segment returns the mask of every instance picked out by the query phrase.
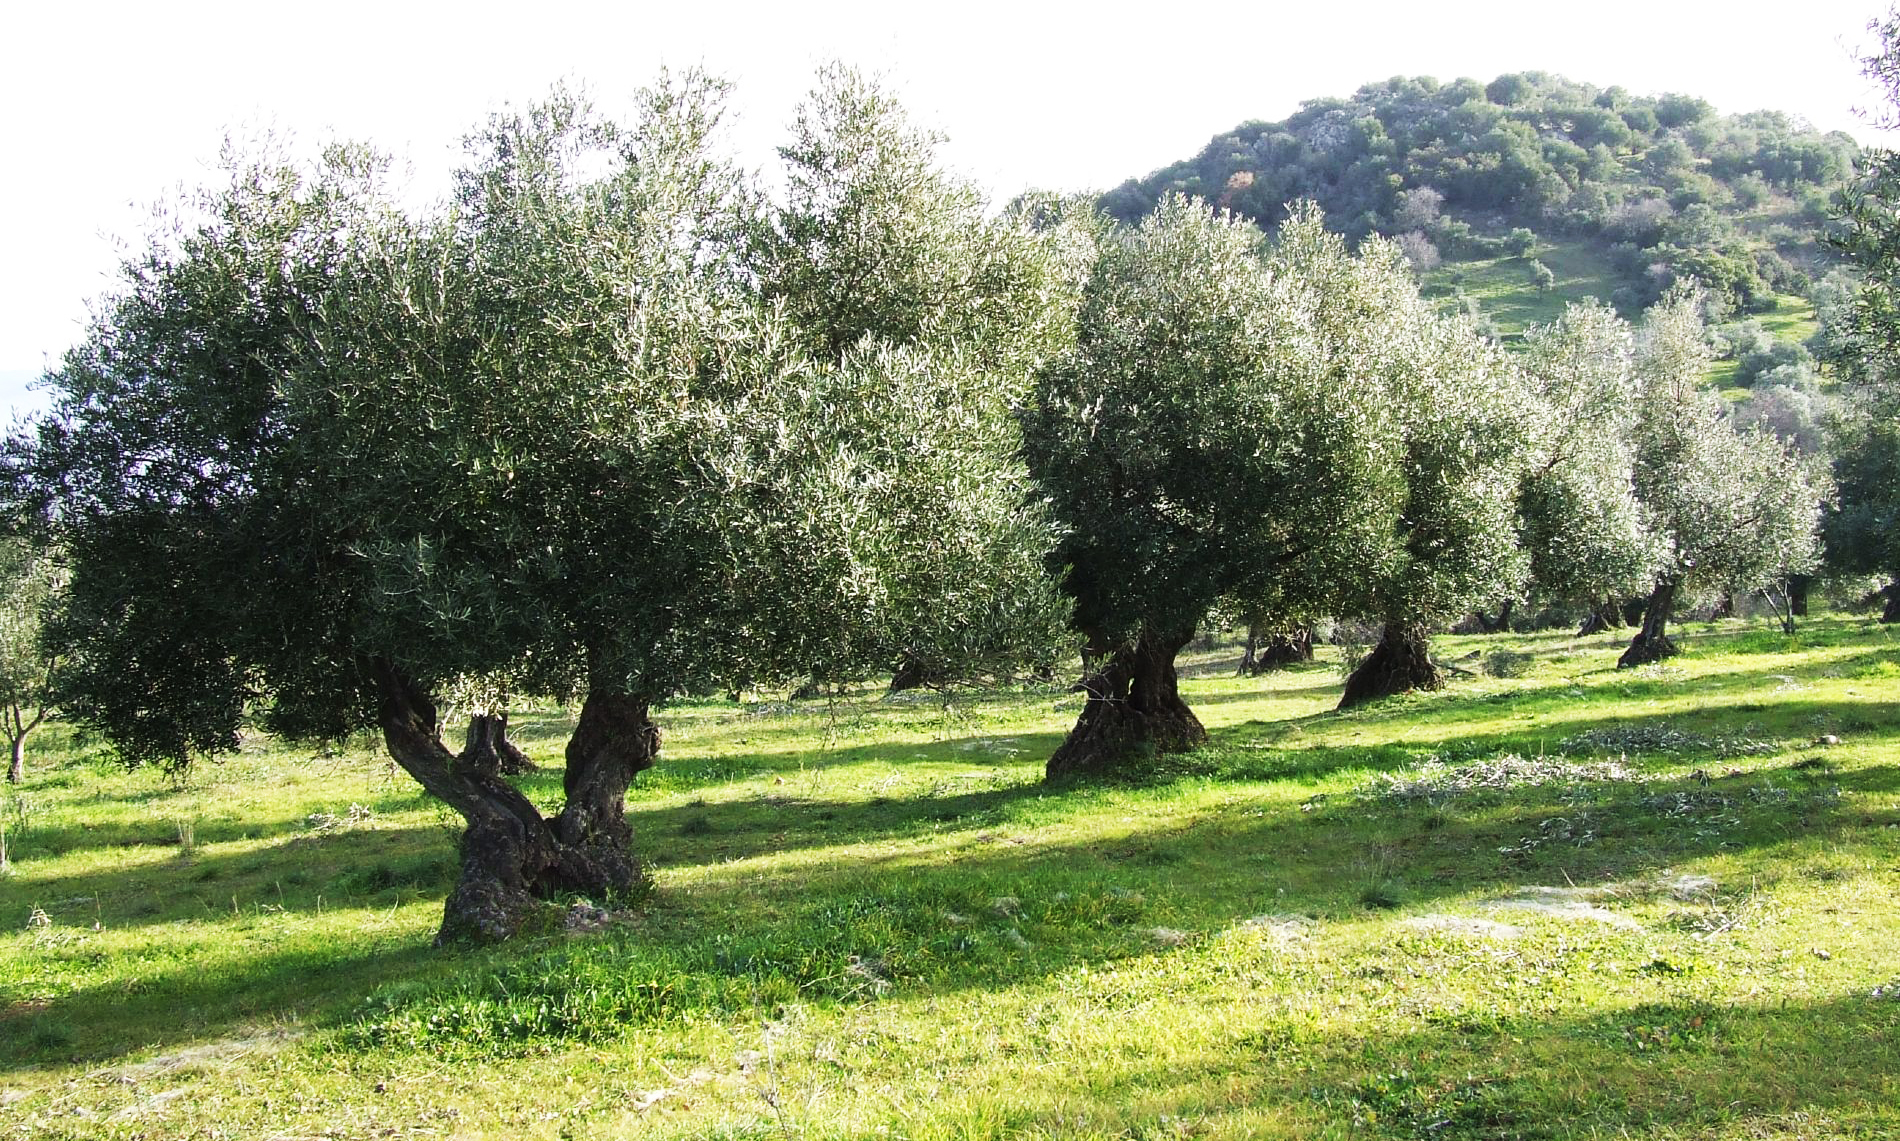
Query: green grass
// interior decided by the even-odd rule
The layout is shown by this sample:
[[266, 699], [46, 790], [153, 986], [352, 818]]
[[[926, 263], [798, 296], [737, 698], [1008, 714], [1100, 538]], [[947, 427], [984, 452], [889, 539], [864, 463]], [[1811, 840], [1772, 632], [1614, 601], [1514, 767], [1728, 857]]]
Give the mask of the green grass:
[[[455, 825], [363, 741], [327, 757], [261, 740], [182, 787], [117, 769], [99, 748], [56, 725], [0, 811], [13, 870], [0, 878], [0, 1137], [1066, 1137], [1669, 1138], [1876, 1137], [1900, 1128], [1900, 663], [1895, 634], [1860, 618], [1827, 617], [1786, 636], [1749, 623], [1687, 624], [1684, 656], [1647, 670], [1615, 672], [1616, 638], [1545, 634], [1441, 639], [1440, 655], [1469, 669], [1445, 690], [1336, 715], [1339, 673], [1328, 661], [1255, 680], [1231, 677], [1232, 647], [1197, 653], [1184, 689], [1214, 735], [1211, 746], [1148, 780], [1100, 788], [1045, 789], [1039, 767], [1074, 716], [1078, 696], [1054, 690], [939, 701], [690, 702], [666, 710], [663, 763], [639, 779], [631, 809], [658, 891], [605, 930], [469, 951], [428, 947], [454, 868]], [[518, 735], [542, 763], [557, 763], [566, 717], [544, 708], [516, 714]], [[558, 769], [524, 780], [537, 801], [559, 799]]]
[[[1450, 307], [1458, 290], [1475, 299], [1509, 344], [1529, 326], [1552, 323], [1562, 317], [1567, 304], [1589, 297], [1607, 300], [1617, 287], [1616, 274], [1603, 254], [1589, 242], [1569, 240], [1540, 241], [1531, 255], [1445, 262], [1422, 278], [1423, 292]], [[1555, 275], [1554, 289], [1542, 293], [1533, 286], [1531, 261], [1540, 259]]]

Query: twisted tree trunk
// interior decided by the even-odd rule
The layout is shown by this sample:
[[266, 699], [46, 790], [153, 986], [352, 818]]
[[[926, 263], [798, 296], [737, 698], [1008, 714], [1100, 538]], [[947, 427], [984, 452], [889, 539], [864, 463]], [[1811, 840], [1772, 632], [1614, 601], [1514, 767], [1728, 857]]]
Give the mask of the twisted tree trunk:
[[44, 721], [49, 709], [42, 704], [31, 718], [26, 717], [24, 709], [16, 704], [9, 707], [6, 716], [6, 734], [10, 742], [11, 758], [7, 774], [8, 784], [20, 784], [24, 779], [25, 750], [28, 735]]
[[1795, 617], [1805, 617], [1809, 615], [1809, 597], [1813, 579], [1812, 575], [1791, 575], [1787, 580], [1787, 592], [1790, 612]]
[[928, 686], [940, 686], [943, 682], [941, 671], [935, 669], [919, 655], [906, 651], [902, 657], [887, 690], [888, 695]]
[[1430, 658], [1429, 632], [1422, 623], [1388, 619], [1383, 628], [1380, 642], [1349, 676], [1337, 708], [1342, 710], [1373, 700], [1421, 689], [1432, 691], [1443, 687], [1443, 675]]
[[1237, 676], [1255, 676], [1259, 671], [1257, 652], [1260, 640], [1260, 627], [1258, 623], [1249, 622], [1243, 656], [1237, 670]]
[[1625, 627], [1622, 609], [1612, 600], [1606, 599], [1592, 603], [1590, 612], [1581, 625], [1576, 636], [1583, 637]]
[[589, 693], [566, 751], [565, 804], [553, 827], [566, 852], [565, 877], [598, 885], [609, 896], [626, 896], [644, 884], [644, 874], [632, 851], [632, 831], [625, 818], [625, 794], [635, 774], [654, 765], [660, 746], [660, 729], [650, 720], [648, 701], [623, 694], [596, 690]]
[[624, 793], [633, 773], [650, 766], [658, 742], [644, 702], [624, 695], [589, 692], [569, 751], [568, 806], [550, 823], [523, 794], [501, 778], [501, 752], [494, 747], [495, 728], [471, 726], [469, 745], [459, 754], [450, 753], [436, 733], [436, 709], [426, 693], [386, 659], [371, 664], [378, 697], [378, 717], [391, 757], [430, 793], [457, 811], [467, 824], [460, 845], [462, 873], [446, 901], [437, 944], [464, 939], [487, 943], [508, 938], [547, 914], [544, 901], [558, 892], [584, 893], [605, 901], [626, 895], [643, 882], [624, 817]]
[[1270, 634], [1257, 652], [1254, 668], [1255, 674], [1313, 659], [1313, 629], [1309, 626], [1298, 625], [1279, 629]]
[[1206, 730], [1179, 695], [1174, 659], [1193, 636], [1192, 629], [1161, 634], [1144, 631], [1135, 644], [1107, 651], [1105, 664], [1081, 683], [1088, 697], [1075, 726], [1047, 764], [1046, 778], [1052, 780], [1110, 774], [1148, 752], [1182, 752], [1206, 742]]
[[504, 711], [499, 713], [477, 714], [472, 717], [465, 737], [464, 754], [472, 757], [478, 753], [482, 755], [482, 763], [492, 763], [503, 775], [521, 775], [538, 771], [538, 766], [507, 736], [508, 714]]
[[1680, 584], [1673, 579], [1657, 582], [1646, 604], [1641, 627], [1617, 662], [1617, 668], [1626, 668], [1656, 662], [1680, 652], [1679, 648], [1666, 636], [1666, 625]]
[[1510, 632], [1509, 625], [1516, 601], [1507, 597], [1500, 605], [1497, 619], [1492, 619], [1484, 611], [1474, 611], [1475, 616], [1481, 633], [1490, 634]]

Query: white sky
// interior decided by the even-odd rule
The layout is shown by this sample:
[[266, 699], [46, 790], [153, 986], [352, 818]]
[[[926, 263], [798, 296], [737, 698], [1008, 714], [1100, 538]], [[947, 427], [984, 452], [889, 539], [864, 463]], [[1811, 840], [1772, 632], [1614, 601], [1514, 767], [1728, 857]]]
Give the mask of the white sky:
[[1676, 90], [1709, 100], [1725, 113], [1774, 108], [1877, 142], [1853, 111], [1876, 103], [1854, 60], [1871, 42], [1865, 25], [1885, 8], [1876, 0], [1809, 0], [1796, 6], [1615, 0], [1549, 6], [1510, 0], [1422, 3], [1238, 4], [1222, 18], [1203, 5], [1028, 2], [943, 4], [816, 2], [420, 3], [337, 0], [325, 4], [20, 2], [7, 14], [0, 64], [7, 165], [0, 175], [0, 416], [44, 402], [25, 386], [80, 337], [88, 302], [111, 288], [120, 241], [137, 240], [153, 202], [205, 180], [226, 132], [288, 131], [312, 147], [334, 136], [366, 140], [411, 162], [423, 187], [441, 186], [464, 132], [500, 103], [534, 98], [559, 78], [582, 81], [613, 112], [662, 65], [702, 64], [736, 82], [734, 145], [748, 164], [764, 168], [817, 64], [834, 57], [885, 74], [918, 119], [950, 134], [947, 159], [1002, 200], [1025, 188], [1101, 189], [1197, 152], [1210, 136], [1247, 119], [1280, 120], [1304, 102], [1398, 74], [1488, 80], [1508, 71], [1543, 70], [1644, 95]]

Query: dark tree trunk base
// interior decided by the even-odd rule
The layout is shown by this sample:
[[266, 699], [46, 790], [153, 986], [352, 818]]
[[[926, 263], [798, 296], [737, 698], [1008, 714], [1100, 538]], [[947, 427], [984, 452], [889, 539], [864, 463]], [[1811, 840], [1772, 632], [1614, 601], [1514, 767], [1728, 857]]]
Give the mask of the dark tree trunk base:
[[1443, 674], [1430, 658], [1429, 636], [1422, 624], [1387, 621], [1379, 643], [1348, 677], [1338, 708], [1342, 710], [1373, 700], [1419, 690], [1437, 690], [1443, 686]]
[[1497, 616], [1494, 620], [1482, 611], [1476, 611], [1473, 615], [1478, 624], [1480, 632], [1487, 634], [1506, 633], [1510, 632], [1510, 623], [1515, 603], [1515, 599], [1506, 599], [1501, 605]]
[[1678, 586], [1675, 582], [1664, 582], [1655, 587], [1645, 607], [1642, 626], [1618, 660], [1617, 668], [1628, 668], [1657, 662], [1681, 652], [1667, 636], [1666, 627]]
[[464, 764], [482, 766], [504, 775], [523, 775], [539, 771], [538, 767], [507, 735], [508, 717], [504, 712], [496, 714], [477, 714], [472, 717], [466, 736], [462, 756]]
[[923, 659], [906, 653], [892, 679], [887, 690], [887, 695], [929, 686], [939, 686], [943, 680], [928, 665]]
[[1312, 627], [1300, 626], [1270, 635], [1257, 651], [1254, 669], [1255, 674], [1313, 660], [1314, 652]]
[[1173, 636], [1144, 634], [1134, 647], [1111, 652], [1104, 667], [1081, 683], [1089, 696], [1075, 726], [1047, 764], [1046, 779], [1051, 781], [1113, 775], [1149, 753], [1186, 752], [1205, 742], [1208, 734], [1198, 719], [1180, 697], [1173, 659], [1192, 636], [1192, 631]]
[[561, 893], [580, 893], [603, 902], [628, 897], [645, 885], [643, 872], [631, 849], [631, 831], [624, 819], [624, 793], [635, 772], [651, 765], [658, 746], [658, 731], [647, 718], [647, 703], [624, 695], [589, 693], [568, 751], [567, 804], [560, 816], [549, 822], [523, 794], [500, 777], [503, 752], [496, 745], [505, 724], [494, 718], [476, 718], [463, 752], [451, 755], [435, 733], [436, 711], [426, 695], [389, 662], [374, 662], [379, 719], [390, 755], [430, 793], [454, 808], [468, 824], [460, 843], [461, 875], [447, 898], [436, 942], [497, 942], [556, 919], [546, 901]]
[[1809, 597], [1813, 580], [1811, 575], [1791, 575], [1787, 582], [1787, 594], [1790, 613], [1795, 617], [1807, 617], [1809, 613]]
[[1594, 603], [1590, 612], [1581, 625], [1576, 636], [1584, 637], [1625, 627], [1622, 608], [1613, 602]]
[[1900, 577], [1896, 577], [1896, 581], [1885, 588], [1886, 600], [1880, 620], [1883, 624], [1890, 624], [1900, 622]]
[[1639, 632], [1632, 640], [1618, 660], [1616, 668], [1629, 668], [1657, 662], [1680, 653], [1680, 648], [1665, 635], [1652, 638]]
[[1238, 672], [1243, 676], [1255, 676], [1292, 665], [1313, 660], [1313, 632], [1311, 626], [1297, 626], [1277, 628], [1270, 632], [1263, 632], [1261, 628], [1250, 625], [1247, 647]]

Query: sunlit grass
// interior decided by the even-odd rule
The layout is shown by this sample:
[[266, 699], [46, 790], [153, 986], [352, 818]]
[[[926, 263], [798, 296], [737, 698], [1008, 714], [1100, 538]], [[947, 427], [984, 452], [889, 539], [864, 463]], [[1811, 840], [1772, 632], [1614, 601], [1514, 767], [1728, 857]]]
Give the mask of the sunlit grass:
[[[418, 795], [365, 741], [326, 757], [261, 741], [182, 786], [117, 769], [97, 748], [56, 727], [1, 810], [14, 866], [0, 890], [0, 1132], [26, 1137], [1598, 1137], [1873, 1137], [1900, 1131], [1900, 893], [1900, 644], [1865, 618], [1820, 618], [1789, 637], [1755, 623], [1687, 624], [1684, 656], [1639, 672], [1613, 670], [1618, 638], [1544, 634], [1440, 639], [1438, 655], [1462, 669], [1447, 689], [1336, 715], [1339, 672], [1329, 660], [1256, 680], [1232, 677], [1233, 646], [1194, 652], [1184, 689], [1214, 736], [1208, 749], [1131, 784], [1050, 790], [1038, 778], [1080, 698], [1062, 690], [887, 701], [875, 685], [833, 702], [687, 702], [666, 711], [663, 763], [637, 782], [631, 808], [658, 892], [607, 930], [466, 951], [428, 947], [455, 867], [453, 818]], [[562, 711], [521, 711], [516, 733], [547, 770], [523, 781], [536, 800], [558, 801]], [[1464, 788], [1486, 765], [1518, 777]]]

